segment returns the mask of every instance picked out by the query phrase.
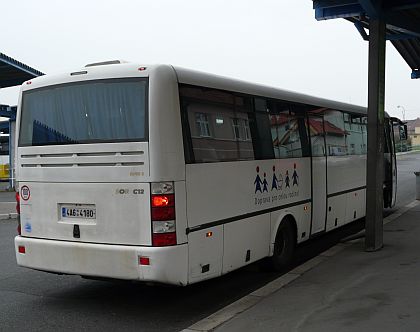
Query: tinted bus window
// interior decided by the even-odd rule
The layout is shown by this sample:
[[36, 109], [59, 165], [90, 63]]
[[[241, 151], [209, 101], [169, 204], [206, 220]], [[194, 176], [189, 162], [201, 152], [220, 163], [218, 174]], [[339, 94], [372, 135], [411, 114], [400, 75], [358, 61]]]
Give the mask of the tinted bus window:
[[251, 102], [246, 97], [235, 95], [233, 93], [206, 88], [186, 86], [180, 86], [180, 93], [183, 116], [184, 144], [191, 150], [186, 153], [186, 163], [198, 163], [243, 160], [250, 160], [254, 159], [254, 152], [251, 131], [252, 118], [247, 111], [250, 110]]
[[347, 154], [347, 150], [346, 137], [348, 133], [344, 128], [344, 117], [342, 112], [330, 109], [326, 109], [324, 112], [324, 122], [327, 148], [327, 152], [329, 156], [342, 156]]
[[19, 146], [32, 146], [62, 144], [70, 144], [104, 142], [131, 141], [142, 141], [147, 140], [147, 79], [114, 79], [112, 80], [100, 80], [58, 85], [29, 91], [23, 93], [21, 122], [19, 142]]
[[364, 137], [363, 130], [367, 126], [363, 123], [362, 116], [356, 115], [348, 114], [347, 119], [347, 128], [348, 126], [346, 139], [347, 145], [347, 151], [348, 155], [360, 155], [366, 153], [366, 146], [364, 142]]
[[276, 158], [292, 158], [308, 156], [309, 154], [309, 149], [305, 149], [305, 146], [308, 146], [307, 139], [307, 135], [306, 122], [303, 116], [299, 116], [289, 110], [290, 106], [288, 104], [276, 102], [273, 106], [270, 111], [271, 137], [275, 155]]
[[254, 140], [255, 159], [274, 159], [274, 153], [271, 134], [271, 128], [268, 105], [266, 100], [262, 98], [254, 98], [255, 114], [255, 121], [253, 123], [252, 129]]

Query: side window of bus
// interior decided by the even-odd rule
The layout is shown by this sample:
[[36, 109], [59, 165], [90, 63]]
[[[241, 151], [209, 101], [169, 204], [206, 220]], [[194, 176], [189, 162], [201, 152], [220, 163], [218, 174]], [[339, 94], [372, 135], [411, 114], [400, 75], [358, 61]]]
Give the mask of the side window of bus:
[[364, 141], [366, 134], [366, 126], [363, 122], [363, 117], [359, 115], [349, 114], [344, 113], [344, 118], [347, 135], [346, 134], [347, 152], [348, 155], [358, 155], [365, 154], [367, 149], [366, 148], [367, 146]]
[[266, 99], [260, 98], [254, 98], [254, 110], [255, 120], [251, 122], [251, 133], [253, 138], [255, 155], [255, 159], [261, 160], [262, 159], [274, 159], [274, 154], [273, 145], [270, 130], [271, 126], [270, 124], [269, 111]]
[[342, 112], [336, 110], [330, 109], [326, 109], [324, 112], [324, 123], [326, 138], [327, 150], [328, 156], [342, 156], [347, 154], [347, 150], [346, 137], [347, 133], [344, 127], [344, 117]]
[[309, 150], [307, 140], [307, 136], [306, 123], [302, 114], [299, 118], [298, 114], [291, 111], [291, 104], [280, 102], [269, 102], [270, 117], [271, 135], [275, 158], [294, 158], [308, 156], [309, 154]]
[[367, 154], [367, 117], [365, 116], [364, 115], [361, 119], [362, 138], [362, 154]]
[[243, 160], [250, 160], [254, 159], [254, 153], [250, 127], [251, 123], [248, 111], [252, 111], [250, 98], [239, 96], [229, 92], [200, 87], [180, 86], [179, 90], [180, 94], [182, 112], [184, 137], [184, 144], [186, 147], [185, 158], [187, 163], [198, 163]]
[[320, 157], [326, 155], [325, 146], [325, 137], [324, 126], [325, 124], [322, 117], [323, 109], [318, 109], [314, 108], [308, 115], [314, 114], [314, 116], [309, 116], [308, 122], [311, 141], [311, 149], [313, 157]]

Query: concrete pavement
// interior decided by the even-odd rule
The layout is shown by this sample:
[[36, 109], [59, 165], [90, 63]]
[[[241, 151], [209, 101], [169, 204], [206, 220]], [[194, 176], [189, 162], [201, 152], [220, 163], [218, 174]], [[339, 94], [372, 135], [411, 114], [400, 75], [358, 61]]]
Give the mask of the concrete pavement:
[[[420, 204], [403, 213], [392, 217], [393, 220], [384, 227], [384, 248], [376, 252], [368, 253], [363, 250], [363, 239], [355, 240], [349, 245], [335, 248], [340, 252], [330, 255], [323, 255], [316, 257], [322, 261], [316, 262], [300, 273], [294, 272], [297, 276], [293, 278], [293, 271], [289, 274], [290, 281], [284, 280], [285, 286], [265, 297], [254, 299], [256, 304], [236, 315], [231, 320], [216, 328], [217, 332], [254, 331], [415, 331], [420, 331]], [[201, 330], [198, 325], [192, 330]], [[252, 298], [250, 293], [248, 300]]]

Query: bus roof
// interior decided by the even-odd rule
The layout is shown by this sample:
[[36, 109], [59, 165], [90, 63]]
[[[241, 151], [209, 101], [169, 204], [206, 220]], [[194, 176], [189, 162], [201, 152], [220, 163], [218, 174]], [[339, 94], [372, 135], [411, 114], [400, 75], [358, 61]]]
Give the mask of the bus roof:
[[289, 101], [299, 103], [313, 105], [328, 108], [342, 110], [354, 113], [367, 114], [367, 108], [365, 107], [330, 100], [311, 96], [287, 90], [267, 86], [259, 84], [250, 83], [244, 81], [198, 71], [188, 69], [180, 67], [174, 67], [178, 77], [178, 81], [185, 84], [196, 85], [236, 92], [257, 96], [261, 96]]
[[[46, 75], [32, 80], [34, 84], [31, 86], [22, 85], [22, 90], [26, 90], [49, 85], [57, 84], [57, 82], [68, 83], [78, 81], [83, 77], [85, 80], [121, 76], [127, 76], [131, 77], [146, 76], [152, 71], [161, 67], [170, 67], [175, 71], [179, 82], [185, 84], [195, 85], [258, 96], [265, 97], [293, 102], [346, 111], [352, 113], [367, 114], [367, 109], [366, 107], [320, 98], [299, 93], [288, 90], [248, 82], [240, 80], [175, 66], [160, 64], [148, 65], [128, 62], [128, 63], [118, 62], [113, 61], [108, 63], [105, 62], [92, 67], [84, 67], [80, 73], [88, 73], [88, 75], [75, 76], [71, 73], [52, 75]], [[139, 75], [138, 67], [146, 68], [148, 70]]]

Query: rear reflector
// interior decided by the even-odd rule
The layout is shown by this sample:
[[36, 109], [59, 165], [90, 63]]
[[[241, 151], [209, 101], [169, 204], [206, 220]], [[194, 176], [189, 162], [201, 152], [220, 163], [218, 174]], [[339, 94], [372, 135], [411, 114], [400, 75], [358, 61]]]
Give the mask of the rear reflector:
[[22, 254], [25, 254], [26, 253], [26, 249], [25, 246], [18, 246], [18, 252]]
[[172, 233], [161, 233], [153, 234], [152, 240], [153, 242], [153, 246], [167, 246], [176, 245], [176, 233], [174, 232]]
[[139, 257], [139, 265], [150, 265], [150, 258], [148, 257]]

